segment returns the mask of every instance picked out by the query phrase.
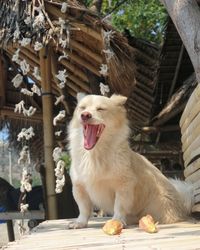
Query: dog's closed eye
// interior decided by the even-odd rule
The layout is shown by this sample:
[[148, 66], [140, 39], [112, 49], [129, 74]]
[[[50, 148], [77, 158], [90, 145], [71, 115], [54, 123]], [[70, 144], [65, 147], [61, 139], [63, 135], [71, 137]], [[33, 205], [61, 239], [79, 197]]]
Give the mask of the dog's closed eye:
[[80, 111], [81, 110], [83, 110], [87, 107], [83, 106], [79, 106]]
[[103, 107], [97, 107], [96, 110], [99, 111], [105, 111], [107, 109]]

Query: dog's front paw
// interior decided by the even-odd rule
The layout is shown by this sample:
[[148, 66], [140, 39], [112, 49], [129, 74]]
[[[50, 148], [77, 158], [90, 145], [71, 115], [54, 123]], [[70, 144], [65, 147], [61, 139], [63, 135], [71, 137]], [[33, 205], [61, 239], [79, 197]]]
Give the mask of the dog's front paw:
[[87, 224], [82, 222], [76, 221], [72, 221], [74, 222], [70, 222], [68, 225], [68, 229], [77, 229], [86, 228], [87, 226]]

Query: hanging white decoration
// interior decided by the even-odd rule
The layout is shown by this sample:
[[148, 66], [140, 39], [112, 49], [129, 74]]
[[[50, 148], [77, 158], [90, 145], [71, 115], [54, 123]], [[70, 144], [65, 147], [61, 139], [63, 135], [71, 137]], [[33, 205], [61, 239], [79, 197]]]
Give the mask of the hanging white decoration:
[[107, 64], [101, 64], [100, 69], [100, 71], [99, 71], [101, 75], [106, 76], [108, 75], [108, 68]]
[[37, 41], [36, 41], [34, 45], [34, 50], [37, 51], [41, 50], [43, 48], [43, 44]]
[[21, 164], [25, 164], [23, 165], [28, 164], [30, 164], [30, 154], [28, 146], [24, 146], [21, 151], [20, 154], [18, 161], [19, 166]]
[[60, 179], [57, 178], [56, 181], [56, 185], [55, 192], [57, 193], [61, 193], [63, 189], [63, 187], [65, 184], [65, 176], [63, 175], [64, 176]]
[[66, 83], [66, 79], [68, 75], [67, 76], [66, 69], [62, 70], [60, 70], [59, 69], [58, 74], [55, 75], [56, 77], [57, 78], [62, 82]]
[[31, 24], [32, 19], [30, 18], [32, 17], [28, 16], [24, 19], [25, 24], [27, 25]]
[[35, 66], [34, 68], [33, 75], [39, 82], [41, 79], [39, 68]]
[[58, 121], [62, 120], [65, 116], [66, 114], [65, 110], [59, 111], [59, 114], [55, 117], [54, 117], [53, 121], [53, 125], [56, 126]]
[[68, 43], [67, 37], [66, 39], [63, 39], [60, 37], [58, 42], [62, 48], [66, 48]]
[[25, 59], [19, 63], [20, 67], [22, 71], [23, 75], [27, 75], [27, 74], [30, 70], [30, 65], [27, 63]]
[[65, 87], [65, 83], [63, 82], [60, 83], [56, 85], [61, 89], [63, 89]]
[[33, 92], [28, 90], [29, 89], [23, 88], [21, 88], [20, 92], [25, 95], [29, 96], [33, 96], [34, 93]]
[[104, 84], [101, 82], [100, 83], [100, 91], [103, 96], [107, 95], [106, 94], [110, 92], [109, 86]]
[[41, 96], [41, 91], [39, 87], [35, 84], [33, 84], [33, 87], [31, 89], [33, 92], [39, 96]]
[[20, 236], [24, 235], [24, 234], [26, 231], [26, 229], [24, 225], [24, 219], [20, 220], [17, 220], [19, 234], [22, 235]]
[[34, 115], [37, 109], [31, 106], [30, 105], [29, 109], [25, 109], [25, 107], [23, 111], [24, 116], [26, 116], [30, 117]]
[[56, 97], [56, 100], [54, 104], [57, 106], [59, 103], [64, 101], [65, 100], [65, 96], [64, 95], [60, 95], [62, 96]]
[[33, 28], [38, 27], [42, 28], [43, 27], [45, 26], [45, 17], [43, 13], [42, 12], [40, 7], [38, 7], [37, 10], [39, 13], [34, 19], [33, 26], [32, 24]]
[[54, 169], [56, 178], [56, 185], [55, 192], [57, 193], [61, 193], [63, 189], [63, 187], [65, 184], [65, 174], [64, 176], [65, 163], [62, 159], [61, 161], [62, 151], [63, 150], [59, 147], [56, 147], [53, 152], [53, 159], [56, 163], [56, 168]]
[[60, 34], [63, 34], [63, 30], [66, 29], [66, 21], [63, 19], [59, 17], [58, 23], [60, 26]]
[[59, 160], [62, 154], [62, 148], [58, 147], [57, 147], [55, 148], [54, 148], [53, 153], [52, 157], [53, 155], [53, 160], [56, 162]]
[[20, 87], [20, 86], [23, 81], [23, 76], [19, 73], [12, 79], [11, 83], [12, 82], [14, 87], [16, 88]]
[[109, 49], [105, 49], [107, 50], [103, 50], [103, 51], [105, 54], [107, 61], [109, 62], [114, 55], [114, 54], [113, 50]]
[[65, 84], [67, 80], [66, 79], [68, 76], [66, 72], [66, 69], [62, 70], [60, 70], [59, 69], [58, 74], [55, 75], [57, 79], [59, 79], [61, 81], [58, 85], [58, 87], [62, 89], [63, 88], [65, 87]]
[[55, 136], [59, 136], [57, 137], [61, 136], [62, 132], [61, 130], [59, 131], [55, 131]]
[[21, 203], [20, 206], [20, 212], [24, 213], [28, 211], [29, 204], [25, 204]]
[[62, 13], [66, 13], [68, 5], [66, 2], [63, 2], [61, 7], [61, 11]]
[[15, 104], [15, 107], [14, 112], [16, 113], [19, 112], [17, 113], [22, 113], [25, 107], [24, 108], [25, 102], [23, 100], [21, 101], [17, 104]]
[[25, 107], [25, 103], [23, 100], [21, 101], [17, 104], [15, 104], [15, 107], [14, 112], [17, 113], [17, 112], [19, 113], [23, 113], [24, 116], [28, 116], [29, 117], [33, 115], [35, 114], [33, 113], [35, 113], [37, 109], [31, 106], [30, 105], [29, 109], [26, 109]]
[[22, 40], [19, 40], [20, 45], [25, 47], [26, 46], [30, 44], [31, 43], [31, 39], [29, 38], [24, 38], [24, 36]]
[[103, 31], [103, 39], [105, 43], [106, 46], [110, 47], [110, 40], [112, 39], [115, 32], [116, 31], [111, 30], [109, 31]]
[[23, 127], [20, 133], [19, 133], [17, 137], [17, 141], [21, 141], [23, 139], [30, 140], [35, 134], [33, 128], [34, 127], [29, 127], [28, 129], [24, 128]]
[[65, 162], [63, 160], [59, 160], [56, 165], [56, 168], [54, 169], [55, 173], [55, 176], [61, 179], [64, 173], [65, 166]]
[[32, 178], [30, 172], [29, 174], [26, 168], [23, 168], [22, 175], [20, 190], [23, 194], [25, 191], [30, 192], [32, 189], [32, 184], [31, 186]]
[[59, 56], [58, 61], [61, 61], [63, 59], [68, 59], [69, 56], [67, 55], [65, 51], [64, 50], [63, 55]]
[[17, 63], [18, 65], [20, 63], [19, 56], [20, 49], [18, 48], [15, 52], [12, 57], [12, 61]]
[[20, 32], [18, 23], [16, 21], [16, 28], [13, 34], [13, 41], [15, 42], [19, 39], [21, 32]]

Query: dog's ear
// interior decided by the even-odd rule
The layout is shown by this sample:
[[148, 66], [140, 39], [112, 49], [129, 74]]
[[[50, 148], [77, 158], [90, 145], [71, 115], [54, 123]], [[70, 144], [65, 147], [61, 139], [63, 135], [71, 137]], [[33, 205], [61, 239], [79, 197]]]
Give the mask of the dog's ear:
[[80, 102], [86, 95], [86, 94], [82, 92], [78, 92], [77, 95], [77, 102]]
[[110, 99], [116, 103], [116, 105], [122, 106], [125, 105], [126, 101], [127, 101], [127, 97], [120, 95], [113, 94], [110, 98]]

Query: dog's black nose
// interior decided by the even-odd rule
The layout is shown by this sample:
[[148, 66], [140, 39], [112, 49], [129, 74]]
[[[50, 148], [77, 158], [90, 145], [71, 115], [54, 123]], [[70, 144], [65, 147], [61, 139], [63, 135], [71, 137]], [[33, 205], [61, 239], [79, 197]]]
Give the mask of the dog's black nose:
[[83, 112], [81, 115], [82, 122], [83, 120], [84, 122], [90, 120], [88, 119], [92, 118], [92, 114], [88, 112]]

